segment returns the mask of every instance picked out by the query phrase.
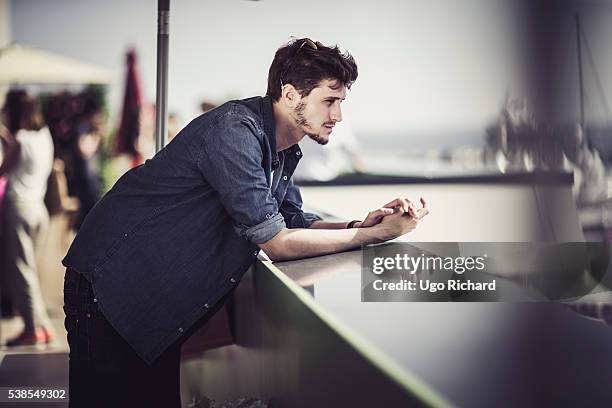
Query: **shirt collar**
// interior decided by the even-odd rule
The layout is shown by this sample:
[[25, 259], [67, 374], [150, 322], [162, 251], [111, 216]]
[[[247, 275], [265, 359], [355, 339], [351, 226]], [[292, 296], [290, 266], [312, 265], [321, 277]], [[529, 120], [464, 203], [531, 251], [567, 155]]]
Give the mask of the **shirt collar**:
[[275, 124], [275, 120], [273, 111], [272, 102], [270, 96], [264, 96], [262, 99], [262, 107], [263, 119], [264, 131], [268, 140], [269, 145], [271, 149], [272, 157], [273, 162], [279, 163], [278, 153], [276, 151]]

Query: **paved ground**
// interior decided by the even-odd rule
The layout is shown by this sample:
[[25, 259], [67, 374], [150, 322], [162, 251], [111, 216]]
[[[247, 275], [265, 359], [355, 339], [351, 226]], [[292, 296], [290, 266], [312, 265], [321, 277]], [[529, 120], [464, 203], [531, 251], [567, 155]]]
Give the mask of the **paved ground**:
[[[7, 348], [3, 346], [0, 350], [0, 387], [68, 387], [68, 346], [65, 331], [63, 327], [63, 311], [54, 309], [50, 311], [56, 334], [56, 339], [48, 345], [15, 347]], [[19, 317], [9, 319], [2, 319], [0, 342], [4, 345], [7, 339], [16, 336], [22, 329], [23, 325]], [[13, 407], [21, 408], [30, 407], [67, 407], [68, 403], [34, 403], [30, 404], [21, 402], [17, 404], [0, 403], [0, 407], [4, 408]]]

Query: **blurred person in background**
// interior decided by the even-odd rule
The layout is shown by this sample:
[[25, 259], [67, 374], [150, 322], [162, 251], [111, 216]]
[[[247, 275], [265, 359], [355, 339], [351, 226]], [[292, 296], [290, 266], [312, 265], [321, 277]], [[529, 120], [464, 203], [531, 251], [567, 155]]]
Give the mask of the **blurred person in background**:
[[76, 224], [78, 230], [87, 214], [101, 197], [102, 185], [100, 174], [100, 152], [105, 130], [105, 117], [100, 104], [94, 99], [85, 94], [77, 96], [82, 99], [83, 109], [74, 122], [74, 136], [73, 145], [74, 165], [72, 177], [68, 181], [69, 194], [79, 199], [80, 204], [79, 217]]
[[[3, 209], [3, 205], [4, 197], [6, 189], [6, 176], [2, 175], [0, 178], [0, 220], [2, 220]], [[0, 164], [3, 162], [5, 150], [7, 150], [5, 146], [9, 142], [5, 140], [7, 138], [0, 136]], [[4, 224], [0, 223], [0, 244], [2, 241], [3, 225]], [[4, 127], [0, 120], [0, 127]], [[4, 128], [1, 132], [5, 133], [6, 131]], [[1, 254], [0, 252], [0, 261], [1, 263]], [[0, 263], [0, 269], [3, 265]]]
[[[4, 230], [5, 228], [3, 220], [3, 204], [6, 187], [6, 176], [2, 175], [0, 178], [0, 271], [6, 270], [6, 257], [4, 253]], [[0, 273], [0, 303], [1, 317], [12, 317], [14, 314], [7, 283], [7, 277], [5, 273]], [[4, 137], [0, 136], [0, 165], [2, 164], [7, 142]], [[0, 120], [0, 128], [4, 127]], [[0, 134], [1, 134], [7, 130], [0, 130]]]
[[200, 107], [202, 113], [205, 113], [217, 107], [218, 105], [214, 103], [205, 100], [201, 102]]
[[34, 99], [23, 90], [13, 90], [8, 93], [1, 112], [3, 125], [0, 132], [5, 148], [4, 158], [0, 167], [0, 175], [7, 175], [7, 185], [4, 202], [4, 250], [8, 267], [7, 273], [14, 304], [24, 323], [24, 330], [16, 337], [8, 341], [7, 346], [33, 345], [50, 342], [54, 336], [51, 322], [47, 314], [39, 284], [36, 257], [37, 250], [45, 237], [49, 218], [44, 202], [48, 179], [51, 172], [53, 160], [53, 142], [48, 128], [44, 126], [42, 116]]
[[106, 128], [106, 120], [104, 112], [104, 89], [94, 86], [90, 86], [78, 93], [64, 92], [47, 95], [43, 98], [43, 112], [53, 138], [56, 158], [62, 161], [69, 195], [78, 199], [79, 203], [78, 215], [71, 227], [78, 228], [89, 211], [101, 196], [102, 188], [100, 156]]
[[[0, 219], [1, 219], [3, 204], [4, 196], [6, 188], [6, 181], [7, 181], [5, 176], [0, 176]], [[0, 163], [4, 162], [3, 161], [4, 156], [5, 144], [6, 143], [5, 138], [0, 136]], [[0, 224], [0, 237], [2, 233], [2, 227]], [[2, 126], [1, 122], [0, 126]]]

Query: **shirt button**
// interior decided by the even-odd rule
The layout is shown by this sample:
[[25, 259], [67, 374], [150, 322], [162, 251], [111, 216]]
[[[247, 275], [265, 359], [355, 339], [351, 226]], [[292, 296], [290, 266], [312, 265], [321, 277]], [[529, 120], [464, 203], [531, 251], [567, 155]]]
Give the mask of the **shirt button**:
[[286, 176], [287, 175], [283, 176], [283, 180], [285, 180], [285, 181], [289, 178]]
[[257, 251], [253, 251], [253, 255], [256, 256], [258, 255], [258, 251], [256, 250]]
[[125, 232], [124, 237], [128, 237], [128, 233], [126, 233]]
[[296, 153], [297, 156], [301, 156], [301, 152], [299, 151], [297, 152]]
[[266, 214], [266, 218], [269, 219], [271, 216], [271, 214]]
[[178, 332], [181, 333], [183, 332], [183, 328], [181, 327], [179, 327]]
[[98, 301], [97, 298], [94, 298], [93, 301], [95, 303], [99, 302]]
[[89, 314], [88, 312], [86, 316], [88, 317], [86, 318], [88, 318], [92, 317], [91, 316], [90, 312]]
[[230, 278], [230, 282], [235, 283], [236, 283], [236, 282], [235, 278], [231, 277], [233, 278]]
[[207, 302], [205, 305], [204, 303], [204, 308], [207, 309], [209, 308], [209, 304]]

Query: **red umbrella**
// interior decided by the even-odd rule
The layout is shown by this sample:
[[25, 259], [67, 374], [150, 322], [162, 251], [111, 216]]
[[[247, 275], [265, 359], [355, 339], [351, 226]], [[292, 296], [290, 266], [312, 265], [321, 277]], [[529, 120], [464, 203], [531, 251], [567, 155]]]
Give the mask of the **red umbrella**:
[[140, 78], [137, 66], [135, 50], [132, 49], [127, 52], [127, 67], [124, 98], [119, 128], [115, 137], [115, 146], [114, 150], [116, 154], [121, 154], [126, 153], [132, 156], [135, 164], [141, 162], [142, 158], [137, 148], [137, 142], [140, 132], [140, 121], [143, 104], [143, 100], [141, 92]]

